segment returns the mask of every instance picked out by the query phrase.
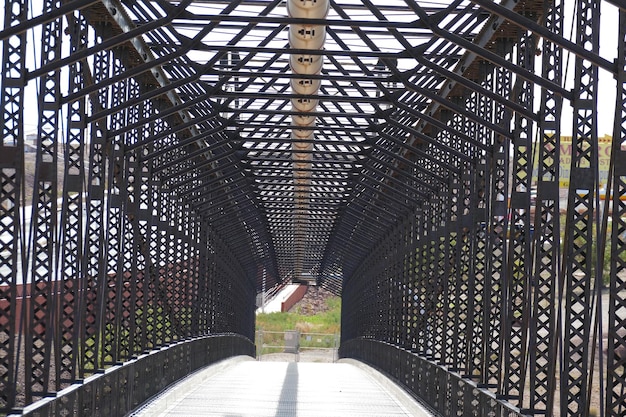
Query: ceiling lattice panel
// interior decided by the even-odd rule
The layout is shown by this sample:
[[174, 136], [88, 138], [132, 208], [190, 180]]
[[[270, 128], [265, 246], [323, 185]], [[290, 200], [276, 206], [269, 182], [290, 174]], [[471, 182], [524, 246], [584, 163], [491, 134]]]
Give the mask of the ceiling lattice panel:
[[[144, 35], [145, 41], [163, 69], [181, 100], [191, 104], [186, 110], [201, 129], [221, 129], [228, 139], [215, 146], [208, 136], [207, 143], [218, 160], [219, 182], [233, 181], [233, 186], [246, 190], [244, 194], [226, 198], [251, 207], [250, 227], [260, 227], [267, 234], [276, 253], [277, 271], [281, 279], [317, 279], [324, 276], [341, 277], [342, 246], [355, 239], [363, 250], [356, 256], [363, 256], [370, 243], [401, 214], [437, 189], [437, 180], [445, 180], [447, 165], [441, 167], [442, 177], [423, 172], [424, 182], [407, 186], [406, 178], [412, 175], [397, 157], [412, 152], [407, 137], [419, 137], [416, 124], [419, 117], [434, 102], [428, 94], [437, 95], [446, 81], [445, 75], [426, 68], [424, 61], [436, 68], [451, 70], [464, 52], [462, 48], [433, 36], [429, 25], [435, 22], [446, 30], [462, 32], [464, 39], [471, 39], [478, 33], [488, 15], [469, 2], [419, 4], [401, 1], [372, 2], [352, 1], [331, 2], [325, 19], [311, 21], [324, 27], [326, 33], [323, 49], [308, 53], [324, 60], [321, 72], [304, 78], [319, 81], [319, 89], [311, 97], [319, 103], [310, 113], [316, 121], [308, 151], [310, 163], [301, 174], [307, 185], [303, 198], [308, 202], [303, 234], [297, 233], [294, 157], [292, 150], [292, 116], [296, 113], [290, 101], [299, 97], [290, 86], [291, 80], [302, 77], [291, 71], [290, 56], [298, 51], [290, 46], [289, 27], [303, 21], [290, 16], [284, 1], [194, 2], [169, 4], [178, 9], [168, 26]], [[174, 174], [172, 182], [175, 187], [188, 186], [183, 194], [210, 216], [216, 190], [207, 186], [205, 154], [198, 152], [189, 179], [182, 184]], [[137, 26], [168, 15], [164, 9], [148, 11], [131, 8], [129, 13]]]
[[[92, 117], [112, 117], [148, 100], [155, 104], [163, 121], [173, 128], [165, 133], [148, 133], [142, 138], [127, 139], [126, 151], [146, 148], [159, 182], [208, 222], [228, 241], [233, 252], [245, 267], [276, 282], [288, 280], [317, 280], [339, 290], [341, 281], [399, 219], [431, 199], [466, 163], [491, 150], [485, 141], [455, 123], [473, 123], [509, 137], [509, 130], [485, 123], [467, 108], [468, 99], [486, 93], [477, 57], [504, 65], [507, 50], [499, 50], [497, 39], [517, 37], [517, 27], [469, 1], [418, 2], [413, 0], [359, 1], [295, 1], [291, 13], [283, 0], [117, 2], [110, 0], [90, 6], [88, 15], [103, 48], [119, 45], [125, 68], [116, 78], [132, 78], [138, 82], [139, 97], [120, 99]], [[537, 2], [504, 2], [500, 6], [537, 19]], [[513, 111], [532, 116], [533, 110], [490, 92], [490, 97]], [[106, 91], [106, 80], [90, 88], [89, 92]], [[115, 130], [118, 135], [142, 124], [140, 119], [135, 125]], [[321, 14], [310, 12], [320, 5], [325, 7]]]

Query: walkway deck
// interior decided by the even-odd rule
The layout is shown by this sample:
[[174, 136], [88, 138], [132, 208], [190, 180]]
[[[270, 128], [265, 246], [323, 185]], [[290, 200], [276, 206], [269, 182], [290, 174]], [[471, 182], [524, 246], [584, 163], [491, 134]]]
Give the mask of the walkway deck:
[[375, 370], [355, 361], [348, 360], [334, 363], [259, 362], [247, 357], [237, 357], [207, 368], [187, 378], [132, 415], [137, 417], [194, 416], [253, 417], [341, 417], [408, 416], [427, 417], [431, 415], [401, 389]]

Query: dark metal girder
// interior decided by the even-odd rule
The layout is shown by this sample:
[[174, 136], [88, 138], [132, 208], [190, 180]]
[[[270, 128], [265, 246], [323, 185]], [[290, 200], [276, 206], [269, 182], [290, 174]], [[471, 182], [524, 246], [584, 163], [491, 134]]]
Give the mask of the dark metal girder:
[[[195, 127], [209, 119], [212, 115], [210, 115], [206, 120], [198, 120], [194, 119], [183, 123], [176, 124], [170, 129], [136, 142], [125, 145], [125, 152], [130, 152], [138, 148], [152, 145], [160, 139], [164, 139], [169, 136], [191, 128]], [[194, 135], [181, 141], [169, 149], [174, 149], [185, 144], [200, 141], [199, 136], [203, 137], [210, 136], [225, 130], [227, 126], [219, 125], [207, 131], [203, 131], [201, 135]]]
[[[206, 171], [204, 171], [196, 176], [177, 182], [173, 180], [182, 176], [187, 172], [176, 171], [172, 173], [168, 173], [165, 175], [161, 175], [160, 179], [162, 183], [174, 188], [178, 188], [189, 183], [190, 182], [203, 180], [209, 177], [214, 177], [211, 181], [205, 183], [210, 184], [228, 177], [216, 176], [226, 167], [222, 166], [218, 166]], [[231, 150], [224, 153], [213, 156], [203, 161], [203, 163], [193, 167], [194, 171], [206, 165], [212, 165], [221, 160], [233, 156], [236, 152], [236, 150]], [[183, 171], [187, 171], [189, 168], [183, 168]]]
[[349, 198], [349, 201], [343, 206], [344, 210], [341, 212], [344, 214], [350, 213], [352, 215], [362, 218], [368, 218], [375, 223], [380, 224], [384, 227], [385, 220], [390, 218], [394, 219], [398, 217], [398, 212], [388, 210], [389, 207], [373, 204], [378, 201], [374, 199], [372, 195], [366, 195], [362, 192], [358, 192], [357, 194], [353, 193]]
[[[421, 180], [410, 173], [400, 169], [395, 165], [381, 159], [376, 159], [375, 156], [370, 154], [369, 161], [375, 161], [376, 164], [380, 164], [387, 168], [387, 172], [391, 172], [397, 175], [402, 176], [408, 180], [415, 181], [421, 186], [429, 189], [432, 191], [436, 191], [439, 189], [432, 185]], [[423, 190], [418, 193], [425, 197], [428, 197], [428, 195], [423, 193]], [[423, 170], [427, 173], [431, 173], [427, 170]], [[395, 159], [396, 163], [399, 159]], [[412, 163], [407, 165], [413, 165]], [[414, 189], [413, 187], [410, 188]]]
[[324, 26], [338, 26], [374, 28], [422, 29], [426, 28], [420, 24], [418, 20], [409, 22], [376, 21], [368, 20], [350, 20], [303, 18], [268, 16], [242, 16], [220, 15], [203, 15], [192, 13], [188, 13], [184, 16], [190, 20], [201, 21], [197, 26], [202, 26], [206, 22], [216, 23], [223, 22], [238, 22], [256, 25], [260, 23], [270, 23], [285, 27], [291, 24], [306, 24]]
[[622, 10], [626, 10], [626, 4], [625, 4], [620, 0], [605, 0], [608, 2], [621, 9]]
[[[232, 234], [228, 231], [224, 231], [224, 235], [229, 237], [229, 247], [231, 252], [238, 255], [238, 257], [243, 265], [246, 265], [255, 269], [255, 261], [260, 258], [258, 253], [254, 250], [256, 246], [254, 242], [249, 239], [249, 237], [245, 233], [241, 234]], [[217, 231], [216, 234], [221, 235], [221, 231]], [[267, 257], [261, 257], [262, 259]], [[256, 285], [255, 281], [254, 285]]]
[[[314, 175], [299, 177], [298, 178], [309, 181], [329, 181], [331, 186], [335, 182], [347, 182], [347, 177], [338, 179], [331, 174], [345, 174], [353, 172], [352, 168], [343, 169], [335, 168], [332, 171], [328, 169], [311, 167], [311, 168], [298, 169], [299, 172], [312, 173], [310, 174], [319, 173], [325, 173], [329, 175], [325, 176], [314, 176]], [[271, 181], [254, 179], [254, 183], [258, 185], [279, 185], [287, 183], [294, 185], [294, 177], [292, 168], [275, 169], [275, 171], [287, 171], [291, 173], [287, 175], [282, 175], [276, 174], [271, 177]], [[316, 184], [311, 183], [310, 186], [314, 186]]]
[[[462, 106], [457, 105], [447, 98], [441, 97], [436, 93], [420, 87], [412, 83], [408, 79], [403, 81], [408, 90], [413, 91], [428, 98], [446, 108], [449, 109], [458, 114], [462, 114], [470, 120], [479, 124], [486, 125], [491, 130], [497, 132], [505, 137], [510, 138], [513, 136], [511, 132], [497, 125], [485, 120], [477, 115], [470, 112]], [[490, 151], [490, 148], [486, 145], [477, 141], [472, 138], [468, 138], [472, 144], [478, 148], [486, 151]], [[425, 140], [428, 136], [415, 129], [412, 129], [415, 136]], [[536, 118], [533, 114], [533, 119]]]
[[[246, 159], [250, 162], [254, 169], [259, 170], [267, 169], [271, 170], [275, 166], [271, 165], [262, 165], [265, 164], [281, 163], [284, 164], [288, 163], [290, 164], [294, 162], [293, 158], [285, 157], [269, 157], [265, 158], [261, 157], [251, 157], [248, 155]], [[351, 166], [364, 159], [359, 154], [359, 159], [349, 160], [327, 159], [321, 159], [320, 156], [324, 158], [324, 151], [314, 150], [313, 151], [297, 152], [304, 154], [309, 154], [317, 158], [310, 161], [313, 164], [317, 164], [322, 165], [326, 164], [331, 165], [349, 165]], [[341, 155], [348, 156], [354, 156], [354, 153], [342, 152], [333, 152], [331, 156]], [[290, 151], [286, 151], [286, 153], [291, 153]]]
[[[361, 250], [361, 253], [366, 253], [371, 247], [362, 244], [360, 239], [355, 239], [351, 236], [352, 237], [346, 237], [339, 235], [335, 235], [332, 239], [336, 239], [342, 243], [346, 247], [352, 247], [353, 245]], [[360, 237], [364, 243], [369, 241], [366, 237], [372, 238], [371, 236], [363, 235], [358, 232], [355, 232], [356, 237]], [[338, 249], [342, 252], [346, 252], [346, 249]]]
[[[394, 103], [395, 108], [401, 109], [421, 120], [426, 122], [440, 129], [449, 133], [455, 137], [466, 140], [469, 142], [473, 142], [474, 140], [466, 134], [462, 132], [434, 117], [428, 113], [419, 110], [414, 108], [407, 104], [399, 102]], [[424, 123], [420, 123], [420, 127], [424, 127]]]
[[[142, 64], [136, 65], [120, 74], [108, 78], [104, 81], [84, 88], [61, 99], [62, 103], [71, 102], [86, 95], [111, 85], [115, 83], [143, 73], [161, 65], [169, 62], [186, 54], [199, 38], [208, 33], [212, 30], [212, 25], [206, 25], [197, 35], [196, 40], [185, 45], [175, 53], [152, 59], [146, 62], [145, 58]], [[191, 81], [190, 78], [182, 81], [174, 82], [151, 91], [151, 92], [140, 99], [131, 100], [113, 108], [103, 111], [98, 114], [93, 116], [95, 121], [102, 118], [145, 100], [164, 94]], [[232, 2], [230, 6], [234, 8], [238, 2]], [[197, 79], [201, 74], [196, 74]]]
[[[407, 183], [403, 182], [397, 178], [383, 171], [375, 169], [369, 166], [359, 171], [353, 171], [353, 175], [358, 176], [362, 176], [373, 181], [373, 182], [382, 184], [389, 190], [402, 195], [406, 198], [413, 202], [418, 203], [429, 197], [429, 195]], [[405, 187], [405, 190], [401, 190], [394, 188], [387, 184], [388, 181]], [[417, 199], [406, 194], [406, 191], [410, 191], [422, 197], [423, 198]], [[373, 171], [381, 178], [377, 178], [365, 174], [369, 171]], [[386, 181], [381, 181], [382, 177], [386, 179]], [[360, 184], [360, 182], [356, 182], [356, 184]]]
[[[246, 222], [252, 221], [262, 223], [261, 218], [257, 210], [251, 210], [247, 212], [238, 212], [237, 214], [239, 222], [232, 222], [229, 216], [223, 214], [215, 217], [214, 219], [211, 218], [211, 214], [208, 209], [203, 209], [198, 212], [205, 218], [218, 230], [225, 231], [229, 234], [234, 233], [236, 229], [241, 232], [241, 235], [249, 239], [250, 237], [242, 226]], [[202, 207], [200, 204], [198, 208]]]
[[[416, 147], [392, 135], [388, 134], [383, 131], [378, 132], [381, 137], [399, 146], [404, 149], [422, 157], [426, 158], [444, 167], [446, 171], [453, 173], [458, 173], [460, 168], [447, 164], [431, 155], [423, 150]], [[470, 156], [464, 155], [463, 160], [469, 160]], [[376, 140], [372, 138], [370, 141], [372, 143]], [[396, 123], [396, 125], [403, 126], [399, 123]], [[413, 128], [411, 131], [415, 131]]]
[[303, 201], [307, 203], [308, 207], [313, 208], [327, 207], [328, 208], [339, 207], [343, 202], [342, 200], [343, 196], [335, 197], [337, 196], [325, 197], [324, 193], [309, 191], [310, 194], [316, 194], [315, 197], [302, 198], [297, 200], [293, 192], [287, 190], [286, 192], [281, 192], [281, 197], [271, 196], [267, 196], [258, 191], [256, 194], [257, 199], [262, 202], [264, 207], [271, 208], [279, 208], [292, 207], [294, 210], [298, 201]]
[[449, 79], [453, 80], [470, 90], [492, 99], [502, 104], [506, 107], [525, 116], [526, 117], [537, 122], [539, 121], [539, 116], [530, 109], [528, 109], [518, 103], [512, 101], [507, 99], [471, 80], [430, 61], [424, 58], [420, 55], [415, 55], [415, 59], [424, 66], [430, 68]]
[[[376, 184], [382, 186], [387, 192], [382, 191], [381, 189], [374, 185], [370, 184], [366, 182], [359, 182], [355, 184], [353, 189], [356, 190], [358, 184], [359, 185], [365, 188], [376, 195], [377, 195], [377, 201], [380, 201], [383, 205], [383, 207], [388, 209], [389, 212], [397, 212], [397, 206], [401, 206], [408, 210], [412, 207], [406, 202], [401, 200], [394, 196], [389, 194], [390, 191], [395, 193], [398, 191], [392, 187], [381, 182]], [[384, 200], [389, 200], [386, 205]], [[394, 210], [390, 210], [391, 207]]]
[[[428, 170], [418, 163], [411, 161], [400, 154], [397, 154], [381, 146], [376, 148], [376, 151], [386, 155], [401, 163], [429, 176], [435, 181], [442, 184], [447, 183], [448, 179], [441, 176], [431, 170]], [[443, 165], [444, 169], [452, 174], [458, 173], [458, 169], [455, 167], [451, 167]], [[441, 164], [441, 162], [428, 155], [427, 158], [437, 164]], [[394, 136], [386, 134], [380, 135], [386, 139], [392, 139]]]
[[[371, 146], [365, 141], [355, 141], [335, 140], [331, 140], [327, 139], [321, 140], [299, 139], [298, 141], [301, 143], [309, 143], [321, 145], [337, 145], [349, 147], [350, 146]], [[273, 138], [261, 137], [260, 138], [254, 137], [241, 137], [244, 142], [276, 143], [291, 144], [294, 140], [290, 138], [285, 138], [277, 137]], [[252, 149], [250, 150], [256, 151], [256, 149]], [[264, 150], [259, 150], [257, 151], [261, 152]]]
[[207, 203], [214, 206], [217, 209], [227, 208], [224, 204], [231, 204], [230, 208], [234, 208], [236, 203], [238, 210], [244, 211], [253, 208], [257, 211], [259, 206], [250, 194], [246, 193], [242, 190], [238, 190], [240, 194], [230, 193], [221, 193], [217, 194], [208, 192], [193, 199], [192, 202], [192, 206], [197, 206], [193, 203], [197, 203], [199, 199], [204, 199], [203, 203]]
[[[148, 32], [159, 28], [168, 24], [180, 14], [188, 6], [195, 0], [185, 0], [168, 11], [167, 15], [163, 17], [144, 24], [129, 31], [105, 39], [100, 43], [92, 47], [78, 51], [64, 58], [58, 59], [27, 73], [26, 80], [32, 80], [50, 72], [80, 61], [101, 51], [107, 50], [125, 43], [135, 37], [140, 36]], [[67, 4], [65, 4], [52, 14], [51, 20], [55, 19], [59, 9], [67, 8]], [[84, 1], [86, 7], [97, 2], [96, 1]], [[0, 32], [0, 41], [2, 35]]]
[[[403, 170], [398, 168], [398, 164], [402, 164], [405, 166], [424, 173], [428, 175], [434, 180], [441, 183], [445, 183], [445, 180], [428, 170], [413, 162], [401, 157], [392, 158], [396, 165], [378, 158], [374, 155], [370, 155], [370, 160], [382, 165], [388, 169], [388, 172], [394, 172], [416, 183], [420, 186], [428, 189], [434, 192], [439, 190], [440, 187], [437, 187]], [[388, 156], [394, 154], [391, 152], [385, 152]]]
[[[275, 216], [272, 217], [271, 221], [280, 223], [286, 220], [293, 220], [294, 216], [293, 210], [289, 211], [284, 211], [278, 210]], [[313, 213], [310, 218], [319, 221], [326, 222], [326, 223], [334, 221], [338, 217], [334, 214], [326, 212], [321, 212], [319, 213]]]
[[[306, 224], [305, 226], [307, 230], [316, 231], [323, 231], [324, 233], [328, 233], [327, 225], [334, 223], [334, 221], [337, 219], [333, 217], [329, 217], [325, 221], [318, 219], [320, 218], [315, 219], [315, 222]], [[290, 218], [286, 218], [279, 221], [273, 221], [270, 226], [271, 228], [278, 229], [289, 228], [293, 226], [293, 222], [294, 218], [292, 217]]]
[[285, 101], [300, 98], [306, 98], [322, 100], [330, 102], [363, 103], [370, 103], [390, 105], [394, 102], [385, 96], [379, 97], [368, 97], [362, 96], [358, 97], [348, 96], [330, 96], [313, 94], [309, 95], [296, 94], [292, 93], [287, 94], [256, 92], [253, 93], [217, 91], [211, 96], [215, 98], [234, 98], [259, 100], [264, 99], [275, 101]]
[[[436, 23], [430, 22], [429, 26], [436, 36], [454, 43], [497, 65], [502, 67], [542, 87], [552, 91], [571, 101], [573, 98], [573, 92], [540, 77], [528, 70], [522, 68], [506, 60], [502, 57], [488, 50], [476, 45], [472, 42], [454, 33], [439, 28]], [[418, 51], [422, 48], [418, 47]]]
[[[236, 186], [239, 182], [250, 179], [247, 176], [243, 175], [233, 179], [232, 177], [226, 178], [218, 177], [211, 181], [208, 181], [200, 185], [184, 191], [178, 193], [179, 197], [185, 197], [191, 194], [199, 192], [213, 192], [220, 191], [230, 186]], [[209, 189], [207, 188], [218, 182], [222, 182], [219, 186]]]
[[[253, 297], [266, 270], [269, 285], [291, 277], [300, 258], [321, 284], [343, 292], [342, 352], [378, 364], [444, 415], [545, 414], [556, 407], [578, 416], [588, 412], [594, 360], [608, 358], [605, 415], [623, 415], [624, 362], [615, 350], [623, 344], [623, 310], [623, 232], [624, 157], [614, 158], [606, 193], [613, 196], [608, 350], [592, 313], [601, 318], [602, 254], [609, 239], [596, 215], [598, 181], [596, 136], [599, 118], [597, 70], [609, 70], [624, 88], [624, 5], [618, 0], [577, 0], [577, 38], [565, 41], [562, 20], [564, 1], [538, 0], [452, 0], [433, 8], [414, 0], [331, 0], [329, 19], [311, 20], [285, 18], [283, 0], [196, 1], [182, 18], [174, 15], [192, 1], [43, 0], [43, 15], [28, 20], [30, 4], [22, 0], [8, 0], [4, 12], [2, 90], [4, 140], [1, 171], [2, 249], [0, 276], [8, 289], [0, 309], [0, 413], [15, 406], [15, 381], [23, 380], [28, 401], [48, 392], [48, 377], [69, 383], [107, 365], [130, 359], [151, 349], [217, 332], [254, 335]], [[563, 96], [571, 100], [575, 116], [578, 164], [572, 171], [563, 251], [558, 244], [559, 134]], [[307, 51], [288, 47], [287, 26], [295, 22], [326, 25], [326, 46], [310, 54], [326, 59], [319, 76], [292, 73], [287, 56]], [[597, 34], [599, 5], [620, 7], [619, 65], [599, 53]], [[314, 140], [309, 140], [305, 169], [295, 166], [291, 115], [315, 116]], [[293, 111], [291, 79], [321, 79], [318, 108], [310, 113]], [[531, 156], [538, 150], [541, 163], [533, 238], [514, 229], [530, 223]], [[24, 169], [26, 122], [37, 127], [37, 170], [32, 181]], [[19, 265], [36, 279], [29, 287], [35, 296], [21, 317], [16, 299]], [[570, 92], [560, 79], [562, 51], [577, 54], [574, 89]], [[84, 403], [81, 391], [76, 400], [54, 399], [47, 403], [64, 415], [99, 405]], [[615, 112], [614, 153], [624, 135], [624, 94], [618, 93]], [[20, 224], [24, 202], [32, 199], [33, 227]], [[154, 389], [153, 379], [134, 378], [134, 392]], [[536, 46], [542, 44], [542, 76], [531, 65]], [[37, 109], [25, 109], [30, 90], [37, 90]], [[533, 115], [533, 93], [542, 93], [540, 116]], [[114, 416], [117, 401], [98, 409]], [[110, 383], [113, 395], [127, 396], [123, 388]], [[422, 382], [426, 371], [440, 390]], [[63, 182], [53, 179], [55, 170], [65, 174]], [[42, 35], [34, 48], [25, 41]], [[66, 156], [58, 159], [55, 148], [61, 146]], [[49, 296], [61, 288], [64, 299]], [[28, 366], [20, 369], [21, 351]], [[64, 201], [56, 203], [60, 185]], [[78, 220], [85, 209], [88, 222]]]
[[[370, 248], [371, 247], [367, 246], [373, 242], [372, 237], [375, 236], [367, 232], [367, 234], [360, 230], [356, 230], [351, 236], [347, 236], [335, 235], [332, 236], [333, 242], [338, 241], [340, 244], [336, 253], [336, 257], [344, 256], [348, 252], [352, 254], [359, 253], [367, 253]], [[352, 247], [351, 242], [355, 242], [354, 245], [356, 250], [352, 251], [348, 251], [344, 248], [348, 247], [346, 246]]]
[[[350, 204], [346, 206], [343, 214], [353, 218], [355, 222], [350, 228], [349, 233], [356, 233], [360, 229], [365, 229], [370, 236], [376, 236], [384, 233], [387, 227], [393, 223], [393, 221], [384, 221], [389, 219], [385, 215], [389, 213], [380, 213], [383, 215], [374, 217], [364, 209], [359, 210], [359, 209]], [[342, 231], [338, 228], [343, 226], [343, 223], [337, 227], [337, 233]], [[345, 233], [348, 233], [347, 229]]]
[[73, 1], [64, 3], [63, 5], [48, 13], [26, 20], [24, 20], [16, 24], [6, 27], [0, 33], [0, 41], [3, 41], [13, 36], [15, 36], [25, 32], [30, 29], [43, 24], [48, 23], [75, 10], [81, 10], [99, 2], [101, 0], [75, 0]]
[[392, 82], [396, 79], [394, 75], [388, 75], [382, 76], [378, 74], [354, 74], [336, 75], [332, 74], [326, 69], [322, 69], [321, 74], [301, 74], [287, 73], [276, 68], [271, 68], [271, 70], [249, 72], [243, 71], [224, 71], [214, 68], [208, 68], [203, 75], [212, 75], [220, 77], [224, 77], [252, 79], [260, 78], [274, 81], [281, 80], [299, 79], [300, 78], [308, 79], [355, 83], [368, 82], [377, 83]]
[[342, 112], [328, 112], [322, 111], [300, 112], [294, 109], [286, 110], [261, 109], [247, 108], [233, 108], [229, 107], [227, 112], [239, 115], [247, 114], [251, 114], [255, 115], [260, 114], [266, 115], [289, 116], [297, 115], [321, 117], [340, 117], [352, 120], [362, 119], [368, 121], [376, 118], [375, 114], [366, 114], [355, 112], [356, 113]]
[[278, 56], [296, 54], [305, 54], [315, 56], [337, 57], [362, 58], [397, 59], [399, 54], [395, 52], [365, 51], [337, 50], [322, 49], [318, 50], [291, 48], [287, 49], [283, 48], [259, 47], [241, 47], [234, 45], [225, 46], [217, 44], [213, 45], [209, 44], [202, 44], [202, 48], [197, 49], [203, 51], [211, 51], [259, 54], [274, 54]]
[[[216, 142], [200, 142], [209, 137], [210, 138], [217, 133], [221, 133], [222, 129], [218, 127], [215, 129], [203, 130], [202, 133], [179, 140], [175, 145], [166, 147], [155, 151], [153, 151], [144, 156], [145, 161], [160, 157], [169, 152], [173, 152], [177, 149], [188, 145], [197, 144], [198, 141], [207, 146], [194, 151], [185, 156], [190, 159], [203, 153], [209, 153], [225, 145], [229, 144], [236, 148], [241, 147], [241, 141], [230, 137]], [[182, 161], [178, 159], [158, 166], [162, 170], [166, 169]]]
[[[123, 102], [116, 106], [111, 107], [92, 115], [91, 120], [99, 120], [120, 112], [126, 109], [158, 98], [166, 94], [186, 85], [192, 81], [191, 79], [183, 79], [171, 82], [146, 92], [139, 97], [130, 99]], [[158, 66], [157, 60], [152, 61], [148, 61], [148, 63], [137, 66], [130, 70], [108, 80], [109, 84], [121, 81], [132, 76], [131, 72], [137, 72], [141, 73]], [[61, 100], [63, 104], [69, 103], [97, 91], [102, 88], [106, 87], [106, 85], [93, 84], [78, 92], [68, 95]], [[140, 70], [149, 63], [148, 68]], [[166, 63], [168, 60], [164, 60]]]
[[[554, 33], [532, 20], [522, 15], [491, 1], [485, 0], [470, 0], [474, 3], [485, 9], [502, 17], [526, 30], [530, 30], [557, 45], [572, 52], [580, 57], [590, 61], [595, 65], [614, 74], [618, 73], [616, 62], [611, 62], [603, 58], [597, 54], [584, 48], [584, 47]], [[619, 7], [625, 8], [624, 3]]]
[[[323, 134], [327, 132], [332, 134], [336, 134], [339, 132], [347, 132], [366, 133], [372, 131], [366, 127], [336, 126], [332, 126], [324, 124], [318, 124], [315, 126], [299, 126], [297, 129], [315, 131]], [[266, 129], [271, 130], [273, 134], [278, 135], [285, 133], [289, 133], [289, 131], [293, 129], [294, 125], [263, 123], [265, 124], [247, 123], [243, 122], [235, 126], [243, 133], [245, 133], [245, 129], [250, 129], [257, 131], [260, 129]]]
[[[228, 236], [229, 244], [235, 253], [241, 253], [241, 257], [248, 259], [257, 257], [258, 253], [254, 253], [257, 252], [249, 249], [255, 247], [255, 240], [242, 225], [247, 222], [253, 223], [257, 223], [258, 218], [253, 215], [243, 215], [238, 219], [239, 223], [231, 222], [233, 221], [223, 220], [218, 217], [213, 217], [207, 214], [202, 214], [203, 217], [212, 223], [216, 223], [214, 227], [217, 233], [223, 236]], [[260, 236], [264, 239], [266, 239], [261, 232]], [[239, 252], [235, 250], [241, 248]]]

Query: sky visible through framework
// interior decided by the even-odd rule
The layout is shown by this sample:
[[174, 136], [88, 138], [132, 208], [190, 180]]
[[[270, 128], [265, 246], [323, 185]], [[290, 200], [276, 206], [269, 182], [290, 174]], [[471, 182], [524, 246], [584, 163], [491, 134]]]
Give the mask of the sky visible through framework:
[[[613, 128], [616, 82], [613, 76], [602, 69], [599, 69], [599, 76], [598, 93], [599, 97], [598, 126], [598, 136], [612, 135]], [[601, 13], [600, 56], [610, 61], [614, 60], [617, 55], [618, 11], [617, 7], [606, 2], [601, 2]], [[29, 31], [27, 41], [31, 45], [27, 59], [27, 68], [32, 69], [38, 67], [40, 46], [38, 41], [40, 37], [38, 33], [40, 26], [36, 26], [35, 30]], [[574, 36], [575, 27], [573, 23], [575, 0], [564, 0], [565, 5], [564, 22], [564, 36], [571, 40]], [[564, 51], [564, 66], [563, 70], [565, 87], [569, 89], [573, 88], [575, 54]], [[563, 136], [571, 136], [573, 129], [573, 122], [570, 102], [565, 99], [561, 123], [561, 131]], [[35, 81], [31, 81], [26, 88], [25, 99], [25, 108], [35, 109], [37, 105], [37, 86]], [[37, 121], [33, 111], [25, 115], [25, 135], [37, 134]], [[41, 14], [42, 0], [29, 0], [29, 17], [35, 17]], [[538, 111], [540, 101], [539, 88], [537, 86], [537, 94], [535, 94], [535, 110]], [[541, 62], [538, 58], [536, 62], [536, 72], [540, 73]], [[64, 93], [67, 89], [67, 80], [62, 78]], [[280, 5], [276, 10], [286, 12], [284, 5]], [[61, 141], [64, 136], [64, 132], [60, 132]], [[65, 47], [69, 42], [64, 42]]]

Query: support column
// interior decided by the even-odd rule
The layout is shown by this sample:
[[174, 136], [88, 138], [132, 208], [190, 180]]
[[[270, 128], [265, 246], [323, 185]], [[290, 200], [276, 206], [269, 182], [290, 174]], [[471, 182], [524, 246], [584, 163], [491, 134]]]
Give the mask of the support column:
[[[572, 158], [566, 226], [564, 257], [565, 279], [565, 323], [563, 339], [563, 362], [561, 372], [567, 378], [561, 378], [560, 397], [562, 417], [582, 417], [588, 415], [589, 399], [588, 390], [591, 377], [590, 361], [591, 347], [589, 341], [592, 335], [591, 329], [593, 273], [594, 269], [592, 258], [595, 220], [594, 216], [598, 193], [598, 157], [597, 104], [598, 68], [583, 57], [577, 55], [575, 64], [574, 109], [574, 121], [572, 143]], [[599, 50], [600, 0], [577, 0], [576, 5], [576, 43], [597, 54]]]
[[612, 164], [613, 172], [609, 173], [613, 187], [607, 187], [607, 192], [613, 191], [612, 202], [613, 209], [612, 216], [611, 250], [610, 269], [610, 296], [608, 332], [606, 404], [606, 417], [618, 417], [626, 414], [626, 340], [624, 336], [626, 332], [626, 241], [623, 236], [626, 229], [626, 11], [621, 9], [619, 19], [619, 27], [617, 67], [617, 91], [613, 135]]
[[[4, 237], [0, 242], [0, 252], [11, 254], [0, 258], [0, 299], [4, 300], [0, 308], [0, 411], [9, 411], [15, 403], [17, 377], [15, 364], [16, 342], [15, 336], [18, 332], [18, 285], [24, 284], [22, 276], [18, 276], [20, 260], [18, 256], [20, 252], [20, 219], [21, 193], [23, 189], [23, 177], [24, 161], [23, 157], [24, 137], [24, 84], [26, 53], [26, 32], [6, 38], [2, 44], [2, 63], [0, 107], [2, 112], [2, 141], [0, 141], [0, 219], [0, 231]], [[25, 21], [28, 15], [27, 3], [21, 0], [7, 0], [4, 5], [4, 27], [9, 27]], [[22, 275], [27, 274], [22, 269]]]
[[[558, 278], [560, 274], [560, 236], [559, 175], [562, 97], [544, 88], [541, 92], [541, 99], [539, 133], [533, 155], [538, 153], [537, 194], [534, 217], [534, 264], [533, 279], [534, 287], [533, 304], [530, 323], [530, 345], [535, 346], [530, 351], [530, 401], [529, 408], [535, 412], [543, 412], [550, 416], [553, 408], [557, 374], [556, 369], [557, 360], [556, 295], [558, 288]], [[545, 38], [542, 45], [542, 77], [559, 85], [562, 83], [562, 49]], [[544, 27], [560, 37], [563, 30], [563, 1], [545, 0], [544, 5]]]

